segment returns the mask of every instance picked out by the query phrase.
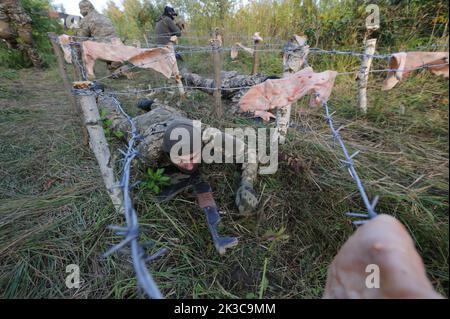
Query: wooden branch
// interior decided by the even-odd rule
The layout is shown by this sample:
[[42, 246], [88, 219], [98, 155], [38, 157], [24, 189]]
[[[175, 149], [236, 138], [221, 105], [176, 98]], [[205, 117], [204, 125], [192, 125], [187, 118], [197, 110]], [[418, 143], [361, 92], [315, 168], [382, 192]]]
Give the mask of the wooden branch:
[[[295, 56], [291, 56], [289, 52], [284, 53], [283, 58], [283, 68], [284, 72], [283, 77], [287, 77], [303, 68], [307, 56], [309, 52], [309, 46], [306, 45], [307, 38], [303, 36], [294, 35], [290, 40], [291, 44], [299, 48], [295, 50]], [[284, 144], [285, 142], [290, 121], [292, 104], [288, 105], [279, 109], [277, 113], [277, 126], [279, 133], [279, 143]]]
[[170, 43], [169, 41], [168, 47], [171, 51], [175, 60], [174, 74], [176, 83], [179, 90], [179, 92], [182, 98], [185, 98], [185, 92], [182, 81], [182, 77], [181, 76], [178, 68], [178, 64], [176, 59], [176, 55], [175, 51], [174, 46], [178, 41], [176, 36], [174, 36], [170, 38]]
[[112, 202], [117, 212], [123, 213], [122, 193], [115, 178], [114, 172], [111, 161], [111, 156], [108, 144], [104, 132], [99, 112], [97, 106], [95, 94], [88, 94], [84, 95], [77, 95], [80, 103], [85, 125], [89, 134], [90, 140], [89, 145], [97, 160], [105, 186]]
[[211, 39], [212, 53], [213, 62], [214, 66], [214, 75], [215, 87], [214, 94], [215, 102], [214, 115], [218, 117], [223, 117], [224, 113], [221, 98], [221, 70], [222, 64], [220, 50], [222, 43], [218, 28], [213, 31], [213, 39]]
[[71, 86], [67, 74], [67, 70], [61, 50], [59, 44], [55, 42], [56, 34], [51, 31], [48, 35], [55, 55], [57, 59], [58, 65], [58, 70], [64, 86], [66, 95], [72, 106], [73, 113], [79, 113], [80, 108], [77, 104], [75, 99], [71, 93]]
[[253, 62], [252, 75], [254, 75], [258, 72], [260, 60], [259, 62], [259, 49], [260, 45], [263, 40], [260, 36], [259, 33], [259, 32], [258, 32], [254, 34], [253, 39], [254, 43], [253, 52]]
[[370, 68], [372, 63], [373, 57], [367, 55], [373, 55], [375, 52], [375, 50], [377, 39], [368, 39], [365, 44], [365, 54], [363, 58], [362, 63], [358, 75], [358, 104], [363, 113], [367, 113], [367, 87]]

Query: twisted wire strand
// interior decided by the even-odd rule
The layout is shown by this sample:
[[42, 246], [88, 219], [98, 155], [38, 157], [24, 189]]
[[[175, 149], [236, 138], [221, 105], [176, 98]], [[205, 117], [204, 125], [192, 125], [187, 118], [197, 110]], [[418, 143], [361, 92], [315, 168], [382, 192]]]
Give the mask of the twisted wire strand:
[[127, 228], [117, 228], [121, 230], [118, 234], [124, 235], [125, 239], [120, 243], [114, 246], [103, 255], [108, 256], [130, 243], [132, 260], [138, 282], [140, 286], [151, 299], [162, 299], [164, 298], [160, 290], [146, 266], [146, 262], [152, 261], [164, 254], [167, 250], [164, 248], [148, 258], [145, 254], [143, 248], [140, 244], [138, 239], [139, 233], [139, 226], [137, 214], [132, 202], [131, 195], [130, 177], [132, 162], [138, 154], [135, 145], [141, 138], [138, 133], [135, 121], [125, 112], [120, 103], [113, 95], [107, 94], [113, 101], [117, 109], [127, 120], [131, 127], [131, 137], [128, 141], [126, 152], [124, 154], [124, 160], [120, 185], [123, 195], [123, 200], [124, 212]]
[[[357, 151], [351, 155], [347, 148], [339, 132], [339, 129], [334, 128], [333, 114], [335, 114], [330, 112], [330, 108], [326, 100], [321, 99], [322, 105], [325, 111], [325, 118], [332, 132], [334, 142], [338, 142], [343, 152], [345, 159], [341, 161], [347, 168], [351, 177], [352, 177], [356, 184], [359, 192], [367, 211], [367, 214], [356, 213], [350, 212], [345, 215], [351, 217], [366, 218], [362, 220], [356, 220], [352, 222], [356, 225], [365, 224], [368, 220], [373, 218], [377, 216], [375, 209], [379, 199], [378, 195], [371, 202], [369, 199], [367, 193], [361, 180], [356, 170], [354, 160], [354, 158], [361, 152]], [[319, 98], [321, 97], [317, 95]]]

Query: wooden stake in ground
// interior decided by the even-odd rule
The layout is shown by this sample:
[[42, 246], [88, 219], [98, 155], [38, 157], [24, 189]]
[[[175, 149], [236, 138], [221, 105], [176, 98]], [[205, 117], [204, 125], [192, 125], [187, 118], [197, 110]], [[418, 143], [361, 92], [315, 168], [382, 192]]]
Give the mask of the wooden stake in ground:
[[360, 69], [358, 75], [358, 103], [359, 107], [364, 114], [367, 113], [367, 88], [369, 73], [371, 66], [376, 45], [377, 39], [368, 39], [365, 43], [365, 48], [364, 55]]
[[363, 57], [361, 66], [359, 72], [357, 76], [358, 84], [358, 104], [363, 113], [366, 114], [368, 105], [367, 100], [367, 88], [369, 73], [373, 58], [372, 56], [375, 52], [375, 50], [377, 39], [368, 39], [371, 33], [379, 29], [380, 27], [380, 12], [379, 7], [375, 4], [371, 4], [366, 7], [365, 11], [369, 14], [366, 19], [366, 28], [367, 30], [364, 37], [365, 53]]
[[87, 79], [85, 68], [82, 61], [82, 51], [80, 43], [75, 42], [71, 42], [70, 44], [72, 59], [72, 63], [74, 71], [75, 79], [75, 81], [86, 81]]
[[176, 55], [175, 51], [174, 46], [178, 41], [176, 36], [172, 36], [168, 45], [168, 47], [171, 51], [175, 60], [174, 74], [176, 83], [179, 90], [179, 92], [182, 98], [186, 97], [185, 96], [185, 92], [182, 81], [182, 77], [181, 76], [178, 68], [178, 64], [176, 60]]
[[[123, 213], [122, 193], [118, 185], [114, 175], [109, 147], [105, 136], [94, 92], [86, 90], [87, 91], [77, 95], [81, 108], [84, 119], [84, 123], [89, 134], [89, 145], [97, 160], [106, 189], [117, 212]], [[89, 82], [78, 82], [85, 86], [89, 84]], [[77, 82], [75, 82], [73, 87], [77, 88]]]
[[59, 74], [63, 82], [64, 87], [66, 91], [65, 91], [68, 99], [71, 103], [72, 107], [74, 113], [78, 113], [79, 109], [75, 99], [71, 93], [71, 86], [68, 79], [66, 65], [65, 65], [63, 56], [59, 44], [55, 42], [56, 37], [57, 37], [55, 33], [51, 32], [48, 35], [55, 55], [57, 59], [58, 64], [58, 68]]
[[214, 115], [218, 117], [223, 117], [224, 114], [221, 97], [221, 69], [222, 65], [220, 49], [222, 45], [221, 35], [219, 34], [219, 30], [217, 27], [213, 32], [213, 37], [210, 41], [212, 48], [212, 55], [214, 67], [214, 73], [215, 89], [213, 95], [215, 99]]
[[[71, 48], [72, 62], [75, 80], [75, 81], [86, 80], [86, 76], [85, 78], [86, 72], [81, 57], [81, 48], [79, 44], [77, 43], [73, 43], [71, 42], [70, 46]], [[89, 142], [89, 135], [87, 130], [85, 126], [83, 125], [82, 124], [83, 144], [85, 146], [87, 146]], [[76, 103], [79, 105], [80, 102], [79, 99], [76, 99]]]
[[254, 44], [253, 49], [253, 62], [252, 75], [254, 75], [258, 72], [260, 60], [259, 59], [259, 49], [261, 42], [262, 44], [263, 39], [260, 37], [259, 32], [256, 32], [253, 37]]
[[[287, 47], [291, 50], [285, 52], [283, 58], [283, 77], [287, 77], [296, 72], [300, 71], [304, 66], [306, 62], [309, 51], [309, 47], [306, 43], [307, 41], [307, 37], [303, 36], [294, 35], [288, 43]], [[288, 129], [290, 124], [291, 108], [291, 104], [279, 109], [277, 113], [277, 126], [279, 133], [279, 143], [284, 145], [287, 134]]]
[[[60, 46], [55, 42], [56, 34], [54, 33], [48, 33], [54, 52], [58, 62], [58, 69], [64, 85], [68, 99], [71, 102], [73, 111], [80, 120], [80, 124], [82, 124], [81, 117], [80, 119], [81, 114], [81, 109], [78, 100], [74, 98], [71, 92], [71, 86], [69, 82], [67, 74], [67, 70], [61, 50]], [[89, 139], [88, 133], [86, 129], [83, 124], [82, 128], [83, 142], [84, 147], [88, 145]], [[80, 74], [80, 70], [74, 64], [74, 74]], [[72, 57], [73, 58], [73, 52]]]

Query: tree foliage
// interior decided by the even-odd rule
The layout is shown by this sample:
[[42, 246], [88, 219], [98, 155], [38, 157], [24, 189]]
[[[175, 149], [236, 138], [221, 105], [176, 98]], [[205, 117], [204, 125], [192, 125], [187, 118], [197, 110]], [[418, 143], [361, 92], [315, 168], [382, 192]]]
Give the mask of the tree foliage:
[[[50, 32], [62, 33], [62, 27], [58, 21], [48, 17], [48, 11], [52, 6], [49, 0], [22, 0], [21, 2], [24, 9], [31, 18], [33, 31], [32, 33], [33, 39], [40, 54], [47, 65], [53, 60], [52, 49], [51, 45], [48, 39], [47, 33]], [[0, 64], [6, 66], [15, 68], [28, 67], [32, 65], [24, 53], [8, 47], [4, 42], [0, 41]]]
[[[370, 3], [377, 3], [380, 9], [381, 27], [375, 35], [383, 46], [400, 47], [406, 43], [419, 45], [434, 42], [437, 38], [446, 37], [448, 33], [448, 1], [406, 0], [401, 1], [395, 0], [362, 1], [346, 0], [260, 0], [250, 1], [226, 0], [172, 0], [170, 2], [187, 22], [190, 35], [207, 35], [214, 27], [221, 27], [228, 33], [250, 35], [259, 30], [263, 36], [284, 38], [294, 33], [307, 35], [312, 45], [318, 45], [325, 47], [360, 45], [366, 31], [365, 22], [367, 15], [364, 8]], [[120, 11], [111, 1], [106, 11], [118, 29], [120, 34], [139, 39], [145, 32], [152, 32], [156, 20], [162, 13], [166, 1], [156, 0], [123, 0], [124, 11]]]

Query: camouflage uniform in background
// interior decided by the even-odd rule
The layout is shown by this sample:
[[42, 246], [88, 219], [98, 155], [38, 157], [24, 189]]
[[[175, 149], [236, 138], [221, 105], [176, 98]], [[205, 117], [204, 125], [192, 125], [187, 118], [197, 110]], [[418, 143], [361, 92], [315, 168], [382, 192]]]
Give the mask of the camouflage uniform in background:
[[77, 31], [77, 36], [83, 37], [87, 37], [100, 38], [96, 40], [102, 41], [109, 42], [111, 38], [118, 38], [114, 27], [110, 19], [96, 11], [95, 8], [90, 1], [86, 0], [79, 2], [80, 12], [83, 16], [83, 19], [81, 20], [80, 27]]
[[[96, 41], [101, 42], [105, 42], [109, 43], [114, 38], [118, 38], [114, 27], [110, 19], [103, 15], [98, 12], [89, 0], [83, 0], [79, 3], [80, 13], [82, 14], [83, 18], [80, 23], [80, 27], [75, 34], [80, 37], [95, 38]], [[114, 71], [122, 66], [122, 63], [118, 62], [107, 62], [107, 66], [110, 71]]]
[[170, 42], [170, 38], [173, 36], [181, 37], [181, 29], [185, 26], [181, 23], [176, 23], [174, 17], [178, 15], [172, 7], [166, 6], [163, 14], [157, 21], [155, 28], [156, 38], [156, 45], [166, 45]]
[[28, 14], [23, 9], [19, 0], [2, 0], [0, 3], [0, 38], [5, 40], [10, 47], [16, 48], [26, 53], [29, 58], [35, 67], [40, 68], [42, 67], [42, 60], [37, 51], [32, 36], [32, 21]]
[[[144, 136], [144, 140], [140, 142], [137, 148], [138, 152], [142, 155], [146, 162], [155, 167], [171, 165], [170, 160], [163, 150], [163, 139], [167, 128], [175, 121], [190, 121], [181, 111], [162, 104], [154, 103], [151, 111], [134, 118], [140, 135]], [[258, 163], [244, 163], [242, 166], [242, 171], [239, 189], [236, 194], [236, 204], [241, 214], [251, 214], [255, 207], [248, 203], [243, 199], [248, 188], [252, 189], [258, 174]], [[109, 97], [101, 97], [99, 100], [99, 106], [107, 110], [107, 118], [112, 120], [113, 124], [110, 128], [115, 131], [129, 132], [130, 128], [127, 119], [115, 109], [114, 104]], [[205, 145], [219, 134], [223, 141], [231, 139], [235, 140], [236, 150], [231, 156], [240, 155], [248, 156], [248, 150], [243, 141], [217, 130], [202, 125], [202, 133], [207, 130], [212, 133], [207, 141], [202, 141], [202, 147]], [[224, 157], [232, 158], [224, 150]]]
[[[222, 97], [229, 99], [233, 102], [231, 106], [231, 111], [235, 113], [239, 112], [239, 99], [249, 90], [249, 86], [253, 86], [269, 79], [277, 78], [279, 77], [268, 77], [262, 74], [250, 75], [242, 75], [235, 71], [221, 71], [222, 87]], [[284, 46], [283, 65], [284, 76], [288, 76], [292, 73], [298, 72], [305, 66], [307, 66], [307, 58], [309, 51], [309, 46], [306, 45], [306, 37], [295, 36]], [[213, 94], [215, 86], [214, 80], [205, 78], [193, 73], [182, 71], [182, 75], [187, 86], [202, 87], [212, 88], [210, 89], [198, 88], [209, 94]], [[277, 124], [280, 134], [280, 143], [283, 144], [290, 124], [291, 108], [290, 105], [277, 110]], [[229, 90], [229, 88], [235, 88], [236, 86], [238, 89]]]

